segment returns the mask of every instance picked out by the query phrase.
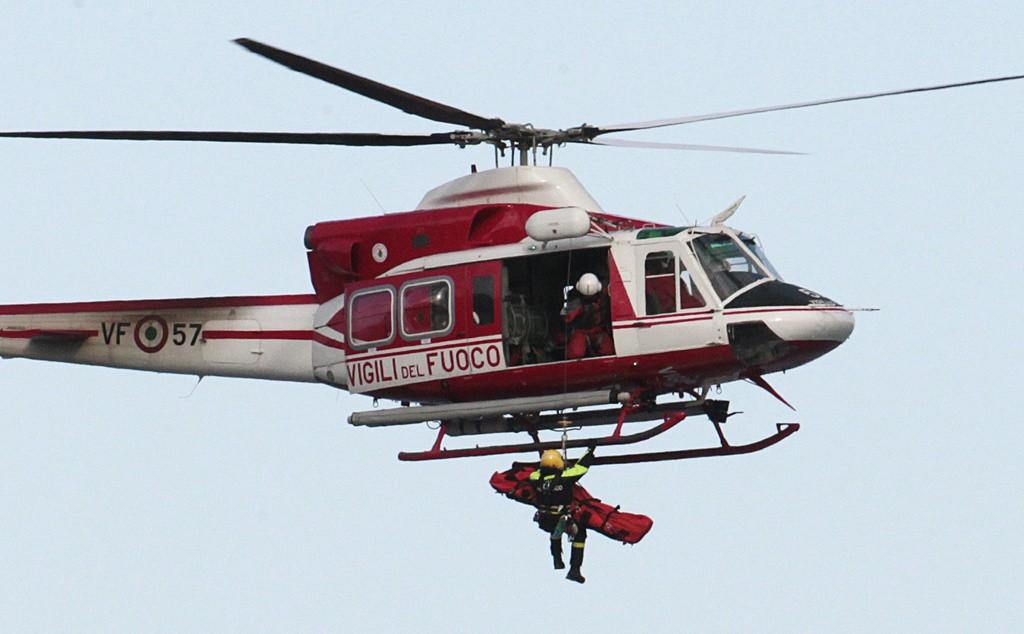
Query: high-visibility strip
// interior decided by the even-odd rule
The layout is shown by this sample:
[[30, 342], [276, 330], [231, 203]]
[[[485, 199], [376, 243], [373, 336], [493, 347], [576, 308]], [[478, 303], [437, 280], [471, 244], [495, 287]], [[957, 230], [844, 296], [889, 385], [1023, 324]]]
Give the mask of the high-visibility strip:
[[561, 473], [561, 477], [574, 477], [581, 476], [588, 471], [588, 467], [577, 464], [570, 468], [565, 470]]

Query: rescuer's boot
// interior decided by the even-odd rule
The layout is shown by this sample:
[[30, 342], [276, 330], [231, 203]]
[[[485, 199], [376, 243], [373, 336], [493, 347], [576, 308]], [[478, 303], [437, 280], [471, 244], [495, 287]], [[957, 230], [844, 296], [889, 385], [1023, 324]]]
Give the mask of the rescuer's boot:
[[559, 570], [566, 568], [562, 556], [562, 547], [560, 539], [551, 539], [551, 554], [553, 559], [554, 569]]
[[584, 548], [585, 543], [580, 543], [574, 542], [572, 546], [570, 558], [570, 567], [568, 572], [566, 578], [581, 584], [585, 582], [585, 579], [581, 573], [581, 567], [583, 562]]

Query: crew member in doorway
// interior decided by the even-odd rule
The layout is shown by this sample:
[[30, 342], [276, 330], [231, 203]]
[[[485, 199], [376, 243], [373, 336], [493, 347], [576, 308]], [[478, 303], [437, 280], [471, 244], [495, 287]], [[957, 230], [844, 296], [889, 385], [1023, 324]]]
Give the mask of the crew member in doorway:
[[566, 468], [564, 459], [559, 451], [552, 449], [546, 450], [541, 458], [539, 469], [529, 474], [530, 481], [536, 491], [536, 504], [538, 508], [535, 519], [541, 529], [550, 534], [550, 548], [555, 569], [564, 569], [561, 538], [563, 534], [569, 535], [572, 542], [570, 565], [566, 578], [579, 583], [585, 582], [581, 569], [587, 535], [585, 526], [575, 521], [572, 515], [573, 489], [580, 478], [587, 473], [594, 455], [594, 447], [589, 447], [586, 452], [573, 466]]
[[564, 317], [569, 329], [569, 334], [566, 347], [566, 359], [575, 359], [592, 356], [603, 356], [613, 354], [614, 350], [608, 323], [610, 312], [608, 295], [597, 276], [588, 272], [581, 276], [567, 297]]

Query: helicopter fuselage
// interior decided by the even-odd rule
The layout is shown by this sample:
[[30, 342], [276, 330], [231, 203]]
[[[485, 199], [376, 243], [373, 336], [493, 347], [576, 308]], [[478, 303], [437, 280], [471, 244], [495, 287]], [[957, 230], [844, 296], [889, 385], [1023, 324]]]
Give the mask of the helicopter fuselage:
[[[541, 249], [529, 244], [484, 248], [463, 254], [469, 262], [445, 266], [413, 261], [386, 276], [350, 285], [343, 295], [319, 308], [315, 317], [314, 370], [317, 380], [359, 393], [402, 401], [428, 402], [465, 401], [598, 389], [660, 393], [685, 391], [797, 367], [833, 349], [849, 336], [854, 323], [851, 312], [817, 293], [781, 281], [744, 245], [756, 241], [723, 226], [680, 229], [644, 229], [579, 239]], [[596, 323], [577, 326], [567, 320], [567, 306], [575, 281], [586, 272], [601, 278], [606, 302]], [[736, 270], [707, 272], [718, 260], [708, 253], [707, 244], [730, 251]], [[574, 347], [584, 330], [585, 343]]]
[[[318, 223], [306, 231], [313, 294], [284, 296], [154, 300], [0, 306], [0, 355], [185, 374], [319, 382], [356, 393], [407, 402], [458, 402], [603, 389], [650, 394], [684, 392], [797, 367], [831, 350], [847, 339], [853, 328], [852, 312], [819, 294], [782, 281], [754, 237], [719, 224], [700, 227], [668, 227], [604, 213], [566, 169], [513, 167], [472, 174], [432, 190], [415, 211], [379, 217]], [[553, 221], [554, 233], [535, 239], [524, 227], [542, 211]], [[586, 272], [598, 277], [602, 290], [590, 298], [572, 288]], [[581, 303], [588, 305], [588, 318], [574, 321], [572, 313]], [[574, 234], [560, 236], [562, 218]]]

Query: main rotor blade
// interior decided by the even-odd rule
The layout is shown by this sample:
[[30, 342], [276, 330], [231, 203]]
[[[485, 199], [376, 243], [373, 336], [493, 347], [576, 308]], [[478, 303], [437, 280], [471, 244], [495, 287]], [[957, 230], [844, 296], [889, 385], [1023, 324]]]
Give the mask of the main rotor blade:
[[632, 123], [597, 126], [596, 135], [612, 132], [618, 132], [669, 126], [769, 112], [802, 108], [835, 103], [863, 100], [889, 96], [932, 91], [1023, 79], [1024, 75], [1008, 76], [954, 83], [865, 94], [764, 107], [674, 118]]
[[784, 155], [806, 155], [802, 152], [740, 147], [709, 145], [652, 142], [623, 139], [604, 139], [588, 141], [589, 144], [623, 147], [704, 151]]
[[364, 133], [304, 133], [270, 132], [202, 131], [20, 131], [16, 132], [0, 132], [0, 137], [16, 138], [83, 139], [114, 140], [231, 142], [250, 143], [367, 146], [406, 146], [474, 143], [474, 140], [460, 136], [456, 133], [438, 133], [426, 135], [407, 135]]
[[433, 120], [483, 130], [492, 130], [502, 127], [505, 123], [500, 119], [483, 117], [434, 101], [407, 92], [301, 56], [246, 38], [233, 40], [248, 50], [285, 66], [293, 70], [325, 81], [345, 89], [397, 108], [407, 113]]

